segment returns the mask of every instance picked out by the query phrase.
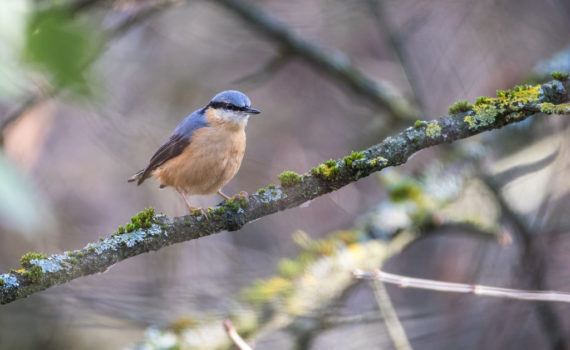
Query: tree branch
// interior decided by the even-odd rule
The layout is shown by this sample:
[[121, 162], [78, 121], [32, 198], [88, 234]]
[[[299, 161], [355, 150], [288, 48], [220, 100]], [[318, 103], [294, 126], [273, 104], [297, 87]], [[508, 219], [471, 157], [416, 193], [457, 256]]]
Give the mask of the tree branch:
[[396, 30], [393, 30], [385, 10], [385, 0], [366, 0], [367, 7], [369, 8], [371, 16], [376, 20], [380, 32], [390, 44], [398, 61], [402, 68], [410, 89], [412, 93], [413, 99], [422, 114], [425, 113], [425, 105], [423, 101], [421, 92], [418, 86], [419, 84], [419, 79], [410, 62], [410, 55], [407, 54], [405, 48], [402, 38]]
[[[490, 190], [496, 201], [501, 209], [502, 216], [512, 224], [514, 228], [514, 234], [519, 239], [522, 250], [522, 254], [519, 258], [521, 272], [528, 280], [529, 287], [538, 290], [547, 289], [547, 264], [546, 260], [547, 254], [541, 243], [528, 224], [513, 209], [501, 193], [501, 188], [504, 184], [489, 176], [483, 176], [483, 181]], [[538, 303], [534, 306], [538, 316], [539, 322], [552, 349], [566, 349], [565, 333], [563, 329], [562, 322], [556, 311], [551, 304], [545, 303]], [[557, 152], [539, 161], [532, 164], [528, 168], [532, 169], [532, 165], [536, 167], [545, 166], [555, 159]], [[515, 172], [525, 168], [524, 166], [512, 168]], [[567, 301], [565, 302], [570, 302], [570, 296]], [[535, 299], [544, 301], [544, 299]]]
[[38, 105], [44, 101], [48, 97], [44, 94], [37, 94], [29, 96], [21, 105], [14, 108], [8, 112], [0, 122], [0, 145], [4, 145], [4, 132], [6, 128], [27, 112], [32, 108]]
[[146, 211], [132, 218], [133, 224], [126, 232], [119, 232], [102, 241], [89, 244], [81, 250], [59, 255], [53, 255], [49, 258], [29, 259], [24, 269], [0, 275], [0, 304], [5, 304], [59, 284], [87, 275], [105, 271], [110, 266], [124, 259], [180, 242], [196, 239], [226, 230], [236, 231], [249, 222], [285, 209], [294, 207], [340, 188], [387, 167], [402, 165], [413, 154], [425, 148], [465, 138], [523, 120], [536, 113], [543, 112], [549, 114], [570, 114], [570, 103], [565, 103], [568, 99], [567, 86], [559, 82], [553, 82], [526, 88], [498, 98], [487, 98], [469, 111], [443, 117], [437, 121], [419, 122], [398, 134], [361, 152], [355, 152], [341, 160], [325, 162], [302, 176], [291, 172], [285, 172], [279, 176], [282, 186], [269, 186], [246, 198], [234, 201], [225, 201], [208, 211], [207, 218], [198, 213], [182, 217], [168, 218], [163, 215], [147, 215]]
[[286, 52], [299, 56], [317, 70], [336, 80], [358, 94], [367, 98], [376, 105], [384, 109], [388, 112], [391, 121], [411, 119], [418, 115], [404, 99], [394, 95], [391, 91], [368, 78], [357, 68], [353, 65], [345, 55], [339, 52], [328, 52], [289, 30], [286, 25], [274, 18], [264, 10], [251, 2], [240, 0], [216, 0], [216, 2], [231, 10], [242, 18], [253, 27], [259, 30], [259, 33], [280, 44]]
[[226, 319], [223, 323], [224, 328], [228, 336], [234, 344], [239, 350], [252, 350], [252, 349], [243, 339], [239, 334], [229, 319]]
[[[110, 43], [115, 39], [119, 38], [133, 28], [164, 10], [178, 3], [179, 0], [158, 0], [151, 4], [143, 5], [140, 9], [123, 20], [114, 27], [104, 31], [105, 42], [103, 48], [85, 62], [85, 69], [89, 66], [108, 48]], [[61, 92], [61, 88], [56, 86], [52, 86], [44, 89], [46, 91], [41, 91], [28, 97], [18, 106], [9, 111], [0, 121], [0, 147], [3, 143], [4, 133], [7, 127], [16, 121], [32, 108], [39, 105], [49, 99], [56, 96]], [[75, 14], [84, 11], [101, 2], [101, 0], [81, 0], [69, 5], [70, 11]]]
[[534, 291], [503, 288], [480, 285], [475, 285], [434, 280], [410, 277], [384, 272], [379, 270], [369, 272], [363, 271], [353, 271], [354, 278], [378, 281], [396, 285], [402, 288], [412, 288], [444, 292], [471, 294], [492, 297], [513, 299], [535, 301], [570, 303], [570, 293], [553, 291]]
[[371, 284], [381, 314], [382, 314], [386, 328], [396, 350], [413, 350], [410, 344], [406, 333], [399, 319], [395, 309], [391, 301], [386, 288], [382, 281], [378, 279], [372, 279]]

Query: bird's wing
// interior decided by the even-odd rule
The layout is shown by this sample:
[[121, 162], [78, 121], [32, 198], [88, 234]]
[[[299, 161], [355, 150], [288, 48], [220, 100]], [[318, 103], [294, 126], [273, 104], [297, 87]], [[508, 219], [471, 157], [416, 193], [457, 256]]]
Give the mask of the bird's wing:
[[139, 185], [150, 176], [155, 169], [163, 164], [167, 161], [180, 155], [191, 142], [194, 131], [201, 128], [209, 125], [206, 119], [205, 114], [202, 109], [193, 112], [178, 125], [171, 136], [156, 152], [152, 157], [148, 165], [143, 169], [127, 180], [131, 182], [137, 181], [137, 185]]
[[181, 154], [184, 150], [190, 143], [190, 137], [179, 134], [174, 134], [160, 147], [152, 157], [149, 163], [143, 171], [138, 179], [137, 185], [139, 185], [147, 178], [151, 175], [152, 171], [169, 160], [176, 157]]

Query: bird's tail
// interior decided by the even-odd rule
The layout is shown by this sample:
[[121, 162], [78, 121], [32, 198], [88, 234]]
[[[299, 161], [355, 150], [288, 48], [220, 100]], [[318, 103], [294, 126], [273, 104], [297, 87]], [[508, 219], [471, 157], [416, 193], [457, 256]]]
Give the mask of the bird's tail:
[[[143, 169], [141, 170], [132, 176], [128, 178], [127, 182], [132, 182], [140, 180], [143, 174], [145, 169]], [[139, 186], [141, 182], [142, 184], [142, 181], [138, 182], [138, 184]]]

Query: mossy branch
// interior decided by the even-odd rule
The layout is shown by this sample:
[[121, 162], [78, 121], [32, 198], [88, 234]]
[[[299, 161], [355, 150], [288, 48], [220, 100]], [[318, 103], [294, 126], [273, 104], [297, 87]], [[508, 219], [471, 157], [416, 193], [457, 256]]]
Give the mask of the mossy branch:
[[122, 260], [153, 250], [157, 250], [175, 243], [196, 239], [226, 230], [234, 231], [251, 221], [301, 204], [338, 189], [384, 168], [403, 164], [413, 154], [425, 148], [444, 143], [448, 143], [521, 121], [536, 113], [559, 114], [570, 114], [570, 104], [568, 100], [568, 83], [555, 82], [529, 87], [498, 98], [489, 98], [471, 111], [445, 116], [440, 119], [414, 125], [394, 136], [361, 152], [353, 152], [340, 160], [330, 160], [314, 168], [309, 172], [298, 177], [289, 173], [281, 179], [286, 181], [287, 187], [271, 185], [246, 198], [226, 201], [208, 210], [206, 218], [199, 214], [172, 218], [161, 215], [154, 216], [152, 210], [146, 210], [134, 217], [132, 231], [124, 230], [98, 242], [89, 244], [82, 249], [45, 258], [40, 255], [28, 255], [25, 268], [0, 275], [0, 303], [5, 304], [59, 284], [65, 283], [79, 277], [104, 271], [112, 265]]

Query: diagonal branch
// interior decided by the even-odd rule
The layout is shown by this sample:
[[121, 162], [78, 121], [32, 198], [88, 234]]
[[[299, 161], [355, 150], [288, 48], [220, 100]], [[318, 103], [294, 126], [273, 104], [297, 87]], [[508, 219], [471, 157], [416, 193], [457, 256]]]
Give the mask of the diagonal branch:
[[229, 319], [226, 319], [223, 323], [224, 328], [228, 336], [234, 344], [239, 350], [252, 350], [252, 349], [243, 339], [239, 334], [232, 323]]
[[361, 152], [355, 152], [338, 161], [330, 160], [302, 175], [291, 172], [285, 172], [279, 176], [282, 186], [269, 186], [241, 200], [223, 202], [216, 207], [208, 210], [208, 219], [199, 214], [172, 218], [161, 215], [155, 216], [148, 210], [134, 217], [126, 232], [122, 230], [99, 242], [89, 244], [81, 250], [44, 258], [40, 257], [28, 259], [24, 269], [0, 275], [0, 304], [5, 304], [59, 284], [64, 283], [79, 277], [104, 271], [116, 262], [153, 250], [157, 250], [175, 243], [196, 239], [226, 230], [235, 231], [247, 223], [282, 210], [295, 207], [323, 195], [336, 190], [382, 169], [403, 164], [413, 154], [425, 148], [465, 138], [521, 121], [536, 113], [559, 114], [570, 114], [570, 103], [565, 103], [568, 99], [568, 92], [563, 83], [553, 81], [545, 84], [518, 90], [498, 98], [486, 98], [469, 111], [446, 116], [436, 121], [419, 122], [394, 136]]
[[243, 0], [215, 0], [220, 4], [231, 10], [266, 37], [280, 44], [286, 52], [296, 55], [308, 63], [317, 70], [326, 74], [358, 94], [367, 98], [373, 103], [387, 111], [390, 121], [403, 120], [414, 118], [417, 114], [404, 99], [396, 96], [388, 89], [371, 80], [350, 62], [348, 58], [339, 52], [328, 52], [289, 30], [289, 28], [258, 6], [251, 2]]
[[372, 279], [371, 283], [377, 303], [384, 320], [385, 325], [391, 338], [395, 348], [398, 350], [412, 350], [412, 348], [406, 333], [399, 319], [395, 309], [391, 301], [386, 288], [382, 281], [378, 279]]
[[366, 3], [369, 9], [371, 15], [375, 20], [379, 28], [380, 32], [389, 42], [399, 63], [402, 68], [415, 102], [421, 113], [424, 113], [425, 109], [425, 104], [422, 99], [422, 95], [418, 85], [419, 78], [412, 66], [410, 60], [410, 55], [407, 54], [405, 48], [401, 35], [393, 28], [386, 13], [385, 0], [366, 0]]

